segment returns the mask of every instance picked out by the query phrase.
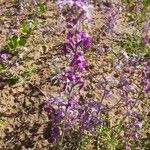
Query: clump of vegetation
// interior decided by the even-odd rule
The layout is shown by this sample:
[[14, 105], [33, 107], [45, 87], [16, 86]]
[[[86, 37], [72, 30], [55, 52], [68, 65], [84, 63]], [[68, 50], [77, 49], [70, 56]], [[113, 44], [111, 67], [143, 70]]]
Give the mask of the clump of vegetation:
[[[150, 120], [149, 122], [150, 106], [150, 39], [149, 34], [150, 18], [149, 10], [150, 4], [150, 0], [123, 0], [121, 5], [107, 0], [99, 3], [100, 7], [96, 10], [97, 7], [94, 4], [99, 2], [87, 0], [57, 0], [55, 10], [59, 19], [56, 23], [60, 24], [56, 27], [63, 29], [61, 36], [65, 35], [63, 42], [58, 46], [58, 50], [61, 57], [56, 58], [63, 64], [63, 67], [56, 64], [57, 73], [51, 78], [58, 86], [53, 94], [49, 95], [44, 93], [37, 87], [31, 84], [34, 93], [34, 90], [44, 96], [44, 101], [39, 107], [38, 115], [43, 111], [48, 120], [38, 126], [47, 125], [48, 129], [47, 133], [48, 141], [47, 149], [55, 150], [149, 150], [150, 146], [149, 135]], [[28, 55], [26, 47], [28, 43], [28, 39], [38, 26], [40, 31], [44, 32], [46, 30], [37, 25], [39, 24], [36, 13], [42, 13], [46, 12], [46, 6], [47, 2], [33, 0], [32, 4], [36, 6], [34, 13], [21, 21], [18, 34], [13, 34], [7, 38], [5, 45], [0, 51], [0, 82], [20, 79], [25, 81], [29, 81], [32, 73], [36, 71], [38, 63], [27, 67], [18, 75], [12, 72], [12, 68], [16, 68], [23, 59], [24, 55]], [[102, 24], [98, 29], [101, 35], [105, 37], [106, 41], [109, 39], [113, 44], [105, 43], [103, 39], [99, 39], [100, 43], [97, 43], [93, 37], [94, 33], [87, 28], [91, 26], [93, 11], [98, 11], [102, 16]], [[129, 25], [133, 21], [134, 32], [130, 34], [119, 34], [117, 26], [117, 22], [119, 18], [119, 14], [123, 9], [129, 18]], [[47, 64], [55, 63], [52, 55], [49, 60]], [[5, 119], [0, 118], [0, 126], [5, 123]], [[43, 76], [41, 82], [49, 81], [49, 77], [44, 81]], [[43, 53], [46, 54], [46, 49], [43, 45]], [[118, 40], [114, 45], [114, 37]], [[25, 106], [26, 100], [24, 100], [23, 108]], [[107, 62], [102, 61], [107, 57]], [[92, 42], [96, 44], [92, 48]], [[40, 17], [46, 22], [41, 14]], [[88, 57], [93, 55], [92, 60]], [[28, 94], [29, 99], [31, 100], [30, 94]], [[108, 55], [112, 56], [110, 60]], [[33, 135], [38, 137], [38, 134]], [[48, 28], [49, 30], [54, 28]], [[32, 130], [38, 130], [38, 128]], [[31, 130], [30, 134], [33, 134]]]

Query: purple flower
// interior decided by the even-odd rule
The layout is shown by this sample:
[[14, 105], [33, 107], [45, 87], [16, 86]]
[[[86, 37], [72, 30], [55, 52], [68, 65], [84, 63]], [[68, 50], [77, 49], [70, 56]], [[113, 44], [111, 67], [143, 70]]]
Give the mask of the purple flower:
[[134, 123], [135, 126], [139, 131], [142, 127], [142, 122], [140, 122], [137, 118]]
[[2, 59], [6, 61], [8, 59], [8, 55], [6, 54], [2, 54], [0, 55]]
[[9, 56], [10, 58], [9, 54], [1, 53], [0, 54], [0, 63], [7, 65], [7, 64], [9, 60]]
[[91, 38], [89, 37], [85, 37], [83, 40], [83, 47], [85, 48], [89, 47], [89, 46], [91, 42]]
[[58, 126], [56, 125], [54, 125], [50, 127], [50, 133], [49, 134], [52, 141], [54, 143], [56, 140], [60, 135], [60, 130]]
[[89, 47], [90, 43], [91, 43], [91, 39], [88, 35], [83, 32], [77, 31], [76, 33], [78, 37], [79, 42], [82, 42], [83, 48], [85, 48]]
[[137, 55], [135, 55], [131, 57], [130, 60], [130, 65], [134, 66], [138, 63], [139, 59], [139, 56]]
[[66, 54], [70, 52], [70, 50], [72, 50], [73, 49], [71, 45], [70, 44], [66, 42], [66, 43], [63, 44], [63, 52]]
[[148, 35], [143, 35], [141, 38], [142, 42], [145, 44], [150, 44], [150, 36]]
[[84, 60], [84, 55], [82, 51], [79, 51], [75, 54], [74, 55], [70, 64], [70, 66], [75, 68], [76, 69], [80, 71], [83, 71], [85, 69], [86, 63], [85, 58]]
[[104, 92], [104, 98], [107, 99], [111, 98], [112, 94], [112, 91], [110, 90], [105, 89]]
[[75, 26], [78, 22], [78, 20], [77, 19], [73, 19], [72, 22]]
[[81, 130], [91, 130], [98, 125], [99, 125], [103, 122], [102, 121], [100, 118], [99, 114], [102, 108], [102, 107], [99, 102], [94, 101], [94, 100], [90, 98], [86, 101], [86, 105], [85, 103], [84, 106], [81, 107], [80, 114], [80, 126]]
[[130, 136], [130, 138], [134, 139], [134, 140], [138, 138], [138, 134], [136, 133], [131, 133]]
[[146, 44], [150, 44], [150, 35], [149, 37], [150, 29], [150, 16], [149, 14], [146, 18], [144, 23], [143, 24], [142, 29], [142, 33], [141, 38], [142, 42]]
[[91, 17], [90, 10], [93, 9], [93, 6], [89, 4], [90, 3], [86, 0], [87, 1], [81, 0], [57, 0], [57, 3], [56, 4], [58, 12], [63, 10], [62, 9], [62, 8], [67, 5], [68, 7], [69, 5], [69, 8], [73, 10], [73, 9], [77, 8], [78, 10], [77, 14], [79, 15], [82, 11], [84, 13], [82, 13], [86, 20], [87, 19], [89, 21], [91, 21]]
[[[66, 18], [67, 34], [66, 40], [63, 46], [63, 51], [65, 54], [69, 53], [70, 59], [69, 66], [65, 69], [61, 75], [62, 87], [60, 95], [49, 97], [45, 103], [44, 109], [46, 112], [52, 124], [56, 126], [61, 132], [58, 133], [56, 128], [56, 133], [52, 127], [52, 137], [54, 133], [59, 134], [63, 132], [66, 134], [72, 132], [72, 128], [78, 130], [84, 126], [83, 130], [88, 130], [99, 123], [99, 119], [100, 105], [92, 103], [88, 101], [86, 106], [82, 106], [76, 98], [80, 96], [80, 91], [83, 87], [84, 83], [82, 76], [83, 71], [85, 71], [86, 63], [84, 56], [84, 52], [80, 49], [86, 48], [91, 44], [91, 38], [86, 33], [78, 30], [78, 24], [79, 20], [83, 19], [89, 19], [90, 15], [88, 9], [91, 5], [88, 5], [87, 1], [75, 0], [57, 0], [57, 7], [59, 8], [59, 12], [63, 10], [63, 16]], [[67, 10], [65, 12], [63, 9], [63, 6], [67, 6]], [[54, 138], [56, 137], [54, 134]]]
[[79, 88], [78, 89], [79, 91], [83, 88], [84, 82], [82, 78], [78, 72], [75, 72], [71, 70], [66, 70], [62, 78], [62, 80], [64, 84], [63, 90], [65, 91], [69, 91], [72, 85], [78, 85]]
[[119, 80], [119, 83], [117, 84], [117, 88], [121, 88], [126, 87], [131, 84], [130, 83], [124, 76], [121, 76]]
[[67, 111], [68, 116], [67, 114], [68, 120], [71, 116], [68, 115], [72, 115], [71, 112], [73, 113], [75, 110], [76, 112], [79, 107], [78, 101], [74, 99], [71, 99], [67, 100], [60, 97], [60, 98], [55, 96], [55, 97], [53, 96], [48, 98], [47, 99], [44, 106], [44, 112], [45, 110], [47, 114], [50, 115], [50, 119], [56, 123], [61, 123], [63, 120], [65, 116], [65, 112]]
[[126, 114], [134, 118], [135, 116], [136, 118], [137, 114], [135, 111], [129, 109], [129, 110], [126, 111]]
[[37, 5], [37, 1], [36, 0], [32, 0], [32, 4], [35, 5]]
[[141, 77], [141, 82], [144, 88], [144, 92], [148, 94], [150, 93], [150, 60], [148, 60], [144, 65], [142, 70]]
[[104, 23], [101, 29], [103, 30], [101, 31], [105, 31], [103, 32], [109, 35], [112, 35], [112, 33], [116, 32], [116, 23], [118, 16], [119, 9], [118, 9], [116, 4], [111, 4], [111, 7], [103, 6], [101, 7], [102, 11], [102, 15], [104, 16]]
[[[54, 127], [57, 127], [55, 132], [55, 128], [52, 127], [52, 135], [55, 139], [58, 135], [55, 135], [55, 133], [57, 134], [61, 134], [57, 131], [61, 131], [61, 126], [64, 121], [65, 129], [67, 131], [68, 131], [74, 128], [84, 132], [85, 130], [92, 131], [97, 125], [101, 125], [102, 121], [100, 118], [99, 113], [105, 108], [97, 101], [92, 100], [94, 99], [87, 99], [86, 104], [84, 105], [80, 104], [78, 100], [72, 98], [67, 100], [58, 98], [59, 97], [54, 96], [54, 97], [47, 98], [46, 102], [45, 103], [44, 109], [49, 116], [50, 121], [53, 123]], [[52, 109], [50, 108], [53, 108], [53, 111], [48, 111]], [[50, 109], [47, 108], [49, 107]]]
[[99, 44], [97, 45], [96, 46], [96, 50], [98, 54], [102, 54], [105, 53], [105, 48]]

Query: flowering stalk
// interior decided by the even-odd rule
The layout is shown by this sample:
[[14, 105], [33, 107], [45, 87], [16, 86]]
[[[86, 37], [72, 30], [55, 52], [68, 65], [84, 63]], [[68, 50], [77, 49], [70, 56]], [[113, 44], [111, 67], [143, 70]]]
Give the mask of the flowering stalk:
[[117, 29], [116, 22], [117, 24], [118, 14], [120, 13], [118, 13], [120, 10], [120, 6], [114, 3], [110, 3], [110, 6], [102, 5], [101, 6], [101, 12], [103, 16], [104, 20], [104, 21], [103, 25], [101, 29], [104, 34], [105, 32], [105, 34], [110, 36], [116, 33]]
[[[109, 114], [110, 111], [120, 111], [120, 115], [122, 118], [119, 125], [110, 125], [110, 129], [115, 128], [117, 132], [117, 136], [121, 136], [119, 132], [123, 131], [124, 135], [121, 140], [127, 142], [128, 142], [128, 138], [137, 138], [138, 129], [142, 128], [141, 123], [142, 123], [138, 118], [138, 112], [134, 109], [137, 105], [141, 105], [142, 101], [139, 101], [141, 97], [135, 95], [141, 94], [140, 87], [137, 85], [135, 85], [133, 79], [131, 78], [137, 65], [138, 65], [139, 59], [135, 54], [130, 58], [126, 52], [122, 51], [115, 55], [116, 59], [112, 64], [112, 68], [116, 75], [112, 76], [103, 74], [103, 76], [96, 86], [99, 91], [98, 96], [99, 97], [95, 97], [100, 101], [93, 100], [92, 96], [84, 98], [84, 102], [80, 102], [81, 93], [84, 89], [84, 79], [83, 75], [86, 70], [85, 68], [87, 63], [84, 57], [84, 49], [88, 48], [91, 42], [91, 38], [85, 31], [81, 31], [80, 26], [80, 21], [90, 21], [89, 12], [86, 11], [88, 7], [87, 2], [78, 0], [71, 0], [67, 1], [63, 0], [57, 0], [57, 10], [60, 12], [65, 23], [66, 39], [63, 45], [62, 52], [69, 60], [66, 68], [61, 75], [60, 79], [62, 84], [61, 85], [61, 94], [57, 93], [50, 97], [48, 97], [46, 103], [45, 101], [44, 109], [47, 114], [52, 125], [51, 130], [52, 140], [58, 144], [61, 150], [65, 137], [71, 135], [72, 132], [76, 131], [80, 134], [84, 135], [85, 132], [93, 133], [96, 137], [96, 126], [108, 126], [107, 123], [108, 119], [106, 118]], [[147, 91], [147, 76], [146, 69], [143, 69], [143, 79], [146, 91]], [[127, 122], [128, 126], [131, 126], [131, 131], [123, 125], [128, 118]], [[113, 98], [118, 100], [115, 104], [110, 102]], [[116, 19], [112, 24], [113, 30], [114, 28]], [[108, 33], [112, 33], [112, 30], [109, 30]], [[116, 18], [115, 13], [112, 17]], [[117, 98], [112, 96], [116, 96], [117, 94]]]
[[[102, 100], [101, 103], [105, 104], [105, 103], [109, 105], [105, 111], [106, 112], [113, 112], [117, 113], [117, 117], [115, 114], [116, 119], [118, 117], [118, 122], [113, 123], [111, 127], [110, 126], [110, 131], [116, 130], [114, 135], [117, 140], [118, 136], [125, 144], [133, 140], [138, 141], [140, 137], [139, 138], [141, 128], [144, 121], [139, 117], [143, 114], [141, 113], [143, 112], [147, 114], [148, 112], [146, 107], [144, 104], [146, 101], [146, 94], [149, 94], [149, 59], [146, 63], [145, 62], [143, 67], [139, 68], [139, 64], [144, 61], [146, 61], [141, 58], [143, 57], [138, 57], [137, 55], [129, 56], [126, 52], [122, 51], [120, 52], [115, 54], [116, 60], [115, 58], [112, 64], [113, 73], [109, 75], [103, 73], [103, 78], [97, 83], [97, 87], [100, 91], [100, 93], [104, 92], [105, 91], [110, 91], [106, 94], [109, 98], [102, 96], [105, 94], [100, 94]], [[140, 79], [135, 82], [134, 75], [138, 75], [136, 74], [140, 75]], [[112, 99], [116, 101], [115, 103], [110, 101]], [[138, 111], [141, 106], [143, 110]], [[117, 94], [117, 99], [116, 97]]]
[[[68, 56], [70, 61], [61, 76], [61, 80], [63, 84], [62, 87], [61, 94], [56, 97], [50, 97], [46, 102], [44, 109], [47, 113], [52, 123], [52, 127], [59, 128], [59, 134], [61, 137], [60, 147], [62, 146], [64, 139], [65, 134], [71, 131], [70, 129], [77, 130], [84, 133], [85, 130], [93, 130], [93, 127], [97, 125], [102, 122], [98, 118], [100, 110], [102, 109], [98, 102], [93, 101], [93, 99], [88, 99], [85, 105], [82, 105], [79, 100], [80, 96], [80, 92], [83, 90], [84, 82], [82, 75], [84, 73], [87, 62], [85, 61], [83, 49], [88, 48], [91, 42], [91, 39], [88, 34], [82, 31], [79, 31], [80, 25], [80, 21], [85, 21], [83, 20], [89, 21], [90, 15], [87, 9], [90, 5], [87, 4], [87, 2], [72, 0], [68, 1], [62, 0], [57, 1], [57, 6], [61, 12], [64, 7], [68, 9], [64, 14], [65, 19], [66, 23], [67, 38], [64, 44], [62, 52]], [[59, 137], [57, 134], [56, 137], [53, 137], [54, 139]], [[51, 110], [54, 109], [54, 111]]]
[[146, 44], [150, 44], [150, 34], [149, 36], [150, 32], [150, 14], [148, 15], [146, 16], [148, 17], [146, 17], [144, 22], [142, 26], [142, 34], [141, 38], [142, 42]]
[[144, 88], [144, 92], [148, 94], [150, 94], [150, 59], [146, 62], [145, 63], [142, 70], [141, 77], [141, 83], [142, 81], [141, 85], [142, 84]]

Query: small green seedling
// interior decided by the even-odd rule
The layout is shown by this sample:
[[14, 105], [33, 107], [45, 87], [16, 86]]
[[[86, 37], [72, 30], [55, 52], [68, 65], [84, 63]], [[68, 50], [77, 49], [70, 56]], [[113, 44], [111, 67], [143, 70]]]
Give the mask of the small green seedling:
[[44, 3], [39, 2], [37, 6], [38, 11], [42, 13], [45, 12], [45, 7]]
[[25, 38], [23, 37], [21, 37], [17, 35], [14, 35], [7, 40], [7, 45], [9, 49], [14, 49], [20, 46], [25, 46], [26, 42], [27, 42]]
[[30, 18], [27, 20], [23, 20], [20, 25], [20, 30], [22, 34], [26, 35], [31, 33], [31, 31], [33, 31], [36, 27], [38, 22], [37, 21], [35, 18]]
[[0, 127], [2, 127], [6, 122], [6, 120], [0, 117]]

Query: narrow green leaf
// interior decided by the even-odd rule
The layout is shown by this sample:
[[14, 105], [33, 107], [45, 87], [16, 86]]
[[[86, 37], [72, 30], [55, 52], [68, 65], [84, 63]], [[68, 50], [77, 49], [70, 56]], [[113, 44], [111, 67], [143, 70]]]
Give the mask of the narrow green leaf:
[[27, 40], [25, 38], [21, 37], [20, 38], [18, 44], [19, 42], [19, 46], [24, 46], [27, 42]]
[[37, 7], [39, 12], [45, 12], [45, 7], [44, 3], [38, 3], [38, 6]]

